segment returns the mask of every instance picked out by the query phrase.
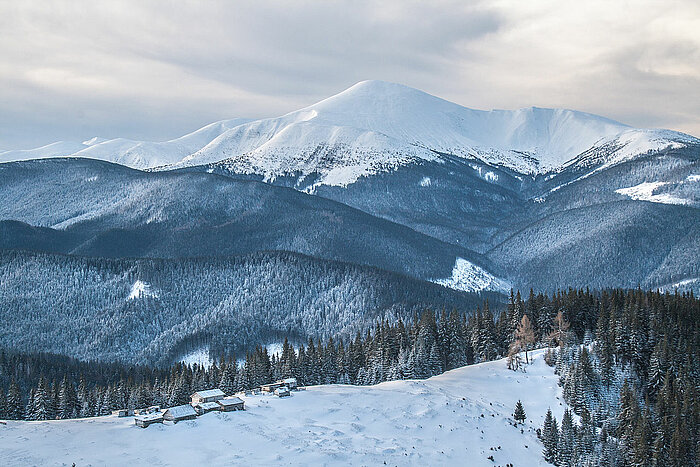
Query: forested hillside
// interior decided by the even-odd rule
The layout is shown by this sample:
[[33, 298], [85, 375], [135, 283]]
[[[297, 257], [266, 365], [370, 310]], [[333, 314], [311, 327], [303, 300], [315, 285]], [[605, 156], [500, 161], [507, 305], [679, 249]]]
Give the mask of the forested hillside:
[[143, 257], [165, 258], [230, 256], [270, 250], [289, 251], [330, 259], [374, 266], [427, 280], [449, 277], [458, 256], [480, 265], [488, 261], [460, 245], [449, 244], [402, 225], [378, 218], [343, 204], [290, 189], [254, 181], [243, 181], [208, 173], [147, 173], [100, 161], [85, 159], [52, 159], [0, 164], [0, 221], [18, 221], [28, 225], [0, 225], [0, 248], [37, 249], [41, 251], [110, 258]]
[[365, 329], [378, 318], [404, 319], [427, 307], [465, 312], [473, 309], [485, 297], [456, 291], [437, 285], [369, 267], [325, 261], [290, 253], [260, 253], [230, 259], [136, 260], [114, 260], [7, 251], [0, 253], [0, 345], [20, 351], [48, 351], [85, 359], [120, 360], [125, 362], [169, 364], [182, 352], [195, 347], [209, 347], [215, 355], [250, 348], [259, 343], [288, 336], [304, 340], [308, 337], [350, 336]]

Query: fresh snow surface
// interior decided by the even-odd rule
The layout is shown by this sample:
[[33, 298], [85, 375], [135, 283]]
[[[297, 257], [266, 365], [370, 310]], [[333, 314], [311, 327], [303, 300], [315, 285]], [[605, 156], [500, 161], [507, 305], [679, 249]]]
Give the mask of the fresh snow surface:
[[159, 295], [154, 291], [152, 290], [150, 285], [140, 280], [136, 280], [132, 286], [130, 293], [126, 299], [131, 300], [138, 299], [146, 297], [156, 297]]
[[149, 168], [178, 162], [188, 155], [202, 148], [226, 130], [249, 121], [248, 119], [233, 119], [213, 123], [187, 135], [166, 142], [137, 141], [121, 138], [107, 140], [93, 139], [95, 143], [73, 154], [77, 157], [84, 157], [105, 160], [139, 169]]
[[86, 146], [91, 146], [93, 145], [102, 143], [109, 140], [105, 138], [95, 136], [95, 137], [92, 138], [81, 143]]
[[[281, 176], [313, 177], [314, 185], [304, 188], [312, 193], [317, 185], [346, 186], [365, 176], [395, 170], [401, 166], [423, 161], [441, 161], [435, 153], [445, 153], [512, 169], [523, 174], [537, 174], [560, 169], [566, 164], [599, 165], [598, 170], [652, 151], [700, 141], [690, 136], [667, 130], [639, 130], [603, 117], [571, 110], [530, 107], [516, 110], [473, 110], [403, 85], [379, 81], [363, 81], [340, 93], [310, 106], [278, 117], [258, 120], [236, 119], [217, 122], [177, 139], [164, 142], [135, 141], [121, 138], [112, 139], [94, 138], [83, 143], [61, 143], [27, 151], [8, 151], [0, 153], [0, 161], [69, 155], [101, 159], [140, 169], [151, 168], [167, 169], [214, 163], [219, 163], [237, 173], [261, 175], [267, 182]], [[492, 181], [496, 180], [488, 173], [483, 176]]]
[[268, 355], [272, 356], [274, 355], [281, 356], [283, 351], [283, 342], [274, 342], [276, 343], [271, 343], [266, 345], [265, 347], [267, 351]]
[[35, 149], [0, 152], [0, 162], [67, 156], [92, 158], [116, 163], [139, 169], [149, 168], [174, 163], [199, 150], [225, 131], [251, 120], [240, 118], [220, 121], [210, 124], [196, 131], [173, 140], [162, 142], [138, 141], [121, 138], [110, 139], [95, 137], [81, 143], [69, 142], [58, 142]]
[[4, 162], [25, 160], [68, 156], [86, 148], [85, 144], [72, 142], [60, 141], [34, 149], [20, 150], [11, 150], [0, 152], [0, 163]]
[[629, 197], [634, 200], [648, 201], [665, 204], [685, 205], [690, 203], [688, 199], [679, 198], [668, 193], [655, 193], [656, 190], [661, 187], [668, 184], [668, 182], [645, 182], [634, 186], [615, 190], [615, 192]]
[[[33, 465], [54, 466], [75, 465], [371, 465], [482, 466], [505, 465], [547, 466], [541, 455], [542, 447], [534, 431], [542, 424], [548, 406], [560, 421], [564, 408], [556, 374], [543, 361], [543, 351], [537, 351], [526, 373], [507, 370], [505, 359], [457, 369], [426, 380], [395, 381], [367, 387], [332, 385], [310, 387], [284, 399], [269, 395], [244, 397], [246, 412], [207, 413], [193, 421], [152, 425], [145, 429], [134, 426], [133, 417], [119, 418], [111, 416], [87, 419], [39, 422], [10, 421], [0, 427], [0, 464], [8, 466]], [[522, 401], [527, 417], [523, 432], [510, 424], [517, 399]]]
[[605, 118], [572, 110], [531, 108], [515, 110], [473, 110], [402, 85], [378, 81], [363, 81], [341, 93], [305, 108], [279, 117], [251, 122], [228, 131], [174, 167], [220, 162], [229, 169], [242, 173], [258, 173], [269, 179], [283, 175], [316, 173], [320, 179], [318, 183], [332, 185], [348, 185], [362, 176], [384, 171], [422, 159], [434, 160], [434, 152], [443, 152], [509, 167], [524, 173], [535, 173], [556, 167], [586, 150], [602, 138], [618, 134], [629, 127]]
[[700, 139], [686, 134], [669, 130], [649, 129], [629, 129], [617, 135], [599, 140], [595, 145], [567, 164], [580, 168], [595, 167], [594, 171], [585, 175], [587, 176], [624, 162], [632, 160], [650, 153], [668, 149], [680, 148], [690, 144], [700, 144]]
[[462, 258], [457, 258], [450, 278], [433, 280], [433, 282], [453, 289], [470, 292], [476, 292], [484, 290], [488, 290], [507, 293], [511, 288], [511, 284], [504, 280], [494, 276], [484, 269]]

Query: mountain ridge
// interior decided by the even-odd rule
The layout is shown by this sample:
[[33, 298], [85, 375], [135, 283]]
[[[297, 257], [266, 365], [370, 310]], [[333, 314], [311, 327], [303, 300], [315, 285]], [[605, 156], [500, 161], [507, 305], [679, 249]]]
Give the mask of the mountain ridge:
[[672, 145], [700, 142], [697, 138], [669, 130], [640, 130], [602, 116], [572, 110], [531, 107], [514, 110], [474, 110], [404, 85], [375, 80], [360, 82], [337, 94], [310, 105], [274, 118], [225, 120], [213, 123], [182, 137], [163, 142], [136, 141], [120, 138], [105, 140], [97, 139], [29, 150], [0, 152], [0, 161], [42, 157], [71, 156], [102, 159], [140, 169], [168, 170], [204, 164], [221, 163], [240, 174], [257, 174], [268, 180], [295, 174], [302, 179], [314, 174], [316, 186], [323, 184], [345, 186], [363, 177], [387, 171], [418, 161], [435, 159], [435, 153], [443, 153], [507, 168], [528, 175], [560, 170], [578, 157], [595, 152], [597, 147], [614, 146], [624, 134], [640, 140], [626, 152], [665, 148]]

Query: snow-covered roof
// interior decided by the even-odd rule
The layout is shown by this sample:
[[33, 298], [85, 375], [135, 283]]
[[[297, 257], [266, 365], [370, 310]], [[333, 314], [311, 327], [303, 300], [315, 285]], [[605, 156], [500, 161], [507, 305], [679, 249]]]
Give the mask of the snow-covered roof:
[[203, 403], [198, 403], [194, 405], [203, 408], [201, 409], [208, 410], [218, 409], [220, 405], [216, 402], [205, 402]]
[[191, 405], [187, 404], [173, 407], [167, 409], [166, 412], [173, 416], [175, 418], [179, 418], [193, 415], [197, 416], [195, 409]]
[[297, 383], [297, 379], [295, 378], [288, 378], [281, 380], [286, 384], [295, 384]]
[[285, 386], [282, 386], [275, 390], [277, 391], [274, 392], [289, 392], [289, 388]]
[[195, 392], [192, 396], [198, 395], [203, 398], [206, 398], [220, 396], [222, 397], [226, 395], [225, 394], [224, 392], [217, 388], [216, 389], [212, 389], [208, 390], [200, 391]]
[[239, 404], [244, 402], [239, 398], [237, 397], [229, 397], [231, 398], [226, 398], [218, 400], [217, 403], [225, 406], [230, 405], [234, 405]]

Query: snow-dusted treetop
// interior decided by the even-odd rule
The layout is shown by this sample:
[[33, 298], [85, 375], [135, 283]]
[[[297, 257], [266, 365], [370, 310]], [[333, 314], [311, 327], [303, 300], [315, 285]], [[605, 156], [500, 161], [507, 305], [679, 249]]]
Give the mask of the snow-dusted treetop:
[[[515, 110], [473, 110], [403, 85], [379, 81], [363, 81], [342, 92], [312, 105], [279, 117], [252, 121], [239, 119], [217, 122], [176, 140], [161, 143], [141, 142], [119, 139], [104, 141], [93, 139], [75, 147], [65, 142], [47, 152], [46, 156], [73, 155], [107, 160], [138, 168], [159, 167], [172, 168], [220, 162], [236, 172], [261, 174], [268, 179], [287, 174], [319, 174], [318, 183], [333, 185], [347, 185], [360, 177], [387, 170], [418, 160], [434, 160], [437, 151], [504, 166], [529, 174], [553, 170], [576, 158], [594, 152], [599, 164], [614, 164], [650, 150], [700, 141], [690, 136], [667, 130], [639, 130], [603, 117], [571, 110], [533, 107]], [[24, 153], [17, 151], [0, 153], [0, 161], [23, 158], [43, 157], [40, 149]], [[595, 148], [612, 148], [611, 161], [599, 160], [603, 152]], [[620, 152], [621, 143], [626, 149]]]

